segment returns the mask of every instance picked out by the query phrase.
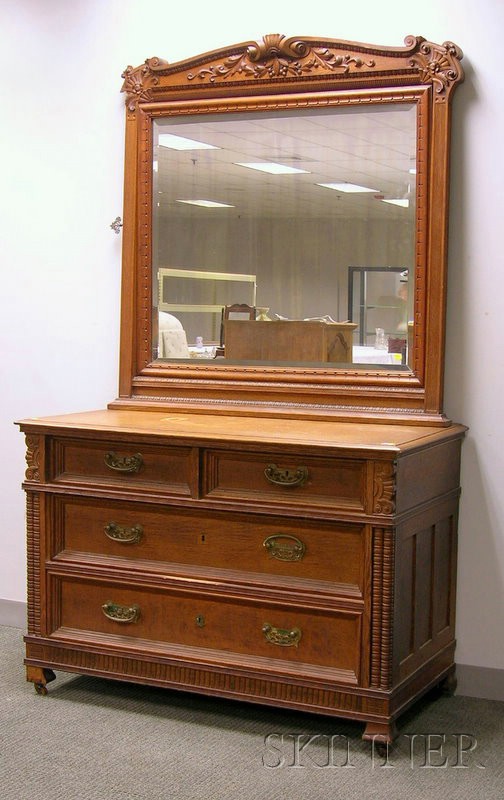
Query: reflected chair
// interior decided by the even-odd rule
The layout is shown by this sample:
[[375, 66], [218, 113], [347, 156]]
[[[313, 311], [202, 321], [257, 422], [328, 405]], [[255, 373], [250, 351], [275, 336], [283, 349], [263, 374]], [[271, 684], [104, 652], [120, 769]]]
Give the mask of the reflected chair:
[[185, 331], [180, 321], [174, 315], [161, 311], [159, 312], [158, 335], [158, 358], [189, 358], [190, 354]]
[[220, 338], [220, 345], [218, 355], [224, 355], [225, 339], [225, 327], [227, 319], [236, 320], [255, 320], [256, 316], [256, 307], [245, 304], [234, 304], [224, 306], [222, 310]]

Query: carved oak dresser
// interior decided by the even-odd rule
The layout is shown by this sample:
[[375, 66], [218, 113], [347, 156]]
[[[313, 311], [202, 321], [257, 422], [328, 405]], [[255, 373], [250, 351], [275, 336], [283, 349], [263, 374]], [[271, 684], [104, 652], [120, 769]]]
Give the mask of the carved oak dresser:
[[[273, 35], [172, 64], [155, 57], [123, 73], [126, 98], [126, 163], [124, 222], [112, 224], [123, 236], [123, 279], [119, 397], [103, 410], [21, 421], [27, 441], [28, 597], [27, 676], [40, 694], [61, 670], [349, 718], [365, 723], [364, 738], [391, 742], [399, 714], [434, 685], [453, 684], [458, 499], [461, 445], [465, 428], [448, 420], [442, 411], [446, 275], [450, 107], [454, 87], [463, 80], [460, 50], [450, 42], [438, 45], [410, 36], [400, 48]], [[351, 343], [340, 362], [311, 360], [293, 346], [288, 356], [232, 355], [218, 331], [219, 313], [229, 303], [245, 303], [261, 312], [261, 335], [268, 346], [278, 340], [285, 313], [301, 341], [310, 320], [339, 319], [363, 341], [364, 363], [350, 357]], [[363, 259], [347, 249], [369, 236], [366, 266], [380, 265], [383, 301], [362, 295], [354, 319], [346, 320], [347, 269]], [[385, 309], [400, 307], [390, 292], [404, 289], [407, 284], [407, 327], [387, 331]], [[183, 340], [189, 357], [159, 357], [164, 323], [172, 318], [178, 343]], [[382, 318], [381, 338], [400, 339], [400, 353], [376, 349], [373, 329]], [[238, 332], [246, 346], [255, 336], [253, 315]], [[355, 169], [373, 135], [373, 158]], [[363, 322], [363, 309], [373, 309], [375, 323]], [[281, 176], [262, 177], [273, 163]], [[401, 233], [386, 243], [384, 231]], [[277, 320], [265, 313], [278, 308]]]

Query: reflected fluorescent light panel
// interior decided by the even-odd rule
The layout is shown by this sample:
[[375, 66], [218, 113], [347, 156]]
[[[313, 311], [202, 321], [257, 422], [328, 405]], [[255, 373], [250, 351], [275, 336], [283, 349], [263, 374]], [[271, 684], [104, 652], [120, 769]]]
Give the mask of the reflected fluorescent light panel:
[[321, 183], [315, 184], [322, 187], [331, 189], [342, 192], [353, 193], [378, 193], [377, 189], [366, 187], [359, 185], [351, 183]]
[[180, 151], [187, 150], [218, 149], [221, 149], [216, 146], [172, 134], [159, 134], [158, 142], [160, 146]]
[[297, 174], [302, 173], [309, 174], [307, 170], [293, 167], [273, 162], [235, 162], [237, 165], [275, 175], [282, 174]]
[[396, 199], [382, 199], [382, 203], [383, 202], [401, 207], [408, 208], [409, 206], [409, 199], [402, 199], [398, 198]]
[[236, 206], [230, 204], [222, 203], [215, 201], [203, 199], [186, 200], [182, 199], [177, 199], [176, 202], [181, 203], [207, 208], [232, 208]]

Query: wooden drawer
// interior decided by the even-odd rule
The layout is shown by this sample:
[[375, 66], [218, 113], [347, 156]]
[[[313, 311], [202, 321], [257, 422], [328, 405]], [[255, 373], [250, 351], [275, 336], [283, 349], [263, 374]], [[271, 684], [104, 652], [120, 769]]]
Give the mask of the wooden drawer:
[[270, 603], [254, 602], [246, 598], [217, 598], [213, 595], [171, 591], [92, 580], [51, 576], [58, 585], [55, 594], [61, 600], [53, 626], [53, 635], [78, 637], [80, 631], [95, 634], [97, 643], [109, 637], [130, 642], [130, 646], [145, 647], [145, 643], [154, 643], [154, 649], [163, 652], [186, 650], [184, 655], [204, 658], [205, 654], [220, 661], [231, 660], [236, 655], [289, 663], [289, 669], [303, 674], [303, 666], [309, 665], [340, 670], [348, 681], [357, 682], [360, 670], [360, 646], [362, 630], [362, 615], [359, 611], [309, 610]]
[[293, 579], [331, 583], [334, 590], [360, 597], [364, 594], [365, 527], [360, 525], [313, 522], [294, 522], [281, 518], [174, 509], [138, 503], [60, 496], [53, 496], [53, 540], [49, 555], [65, 561], [81, 561], [89, 555], [135, 562], [138, 568], [156, 569], [152, 562], [159, 562], [157, 569], [167, 571], [166, 562], [176, 565], [186, 565], [282, 577], [287, 584]]
[[55, 439], [51, 441], [50, 455], [50, 479], [57, 483], [97, 485], [102, 486], [158, 492], [173, 495], [190, 495], [192, 482], [197, 480], [197, 458], [193, 458], [193, 452], [191, 448], [137, 444], [131, 445], [123, 442], [111, 441], [95, 441], [64, 439]]
[[243, 499], [259, 502], [276, 503], [310, 507], [314, 505], [334, 508], [363, 510], [365, 506], [366, 460], [347, 460], [339, 458], [319, 458], [311, 456], [245, 453], [241, 452], [208, 450], [204, 459], [204, 493], [212, 498]]

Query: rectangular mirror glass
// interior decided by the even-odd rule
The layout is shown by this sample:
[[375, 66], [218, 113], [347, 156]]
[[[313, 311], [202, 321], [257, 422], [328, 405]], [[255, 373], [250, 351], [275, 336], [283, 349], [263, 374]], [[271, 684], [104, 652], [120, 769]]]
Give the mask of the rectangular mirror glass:
[[[415, 261], [417, 116], [414, 102], [367, 103], [358, 107], [214, 114], [159, 117], [153, 121], [153, 306], [158, 325], [153, 324], [153, 351], [155, 359], [218, 359], [220, 363], [327, 366], [366, 365], [403, 370], [412, 363], [411, 350]], [[244, 306], [240, 313], [228, 307]]]

